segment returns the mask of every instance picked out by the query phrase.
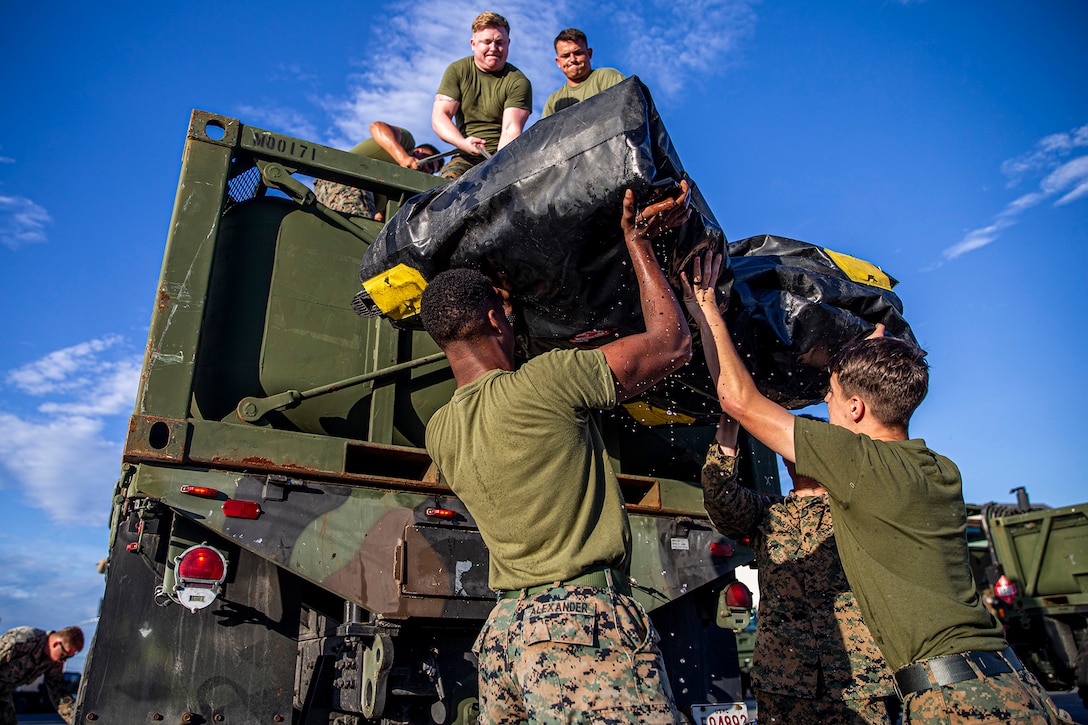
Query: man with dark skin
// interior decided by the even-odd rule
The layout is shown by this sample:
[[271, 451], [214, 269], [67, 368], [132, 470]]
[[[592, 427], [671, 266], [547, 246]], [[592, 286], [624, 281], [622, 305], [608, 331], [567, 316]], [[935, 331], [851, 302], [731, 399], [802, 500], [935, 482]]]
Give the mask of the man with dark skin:
[[621, 491], [593, 414], [639, 394], [687, 362], [691, 354], [689, 329], [675, 296], [655, 256], [651, 240], [660, 230], [682, 224], [688, 214], [686, 188], [676, 207], [651, 218], [637, 218], [632, 191], [625, 192], [621, 225], [638, 287], [645, 331], [619, 338], [596, 349], [556, 349], [534, 357], [515, 370], [515, 334], [501, 299], [489, 280], [475, 270], [455, 269], [438, 274], [424, 290], [421, 307], [424, 326], [446, 354], [458, 386], [451, 401], [434, 415], [427, 426], [426, 446], [443, 477], [472, 515], [490, 554], [489, 586], [500, 595], [473, 649], [479, 657], [480, 723], [625, 721], [674, 724], [679, 718], [657, 644], [658, 634], [630, 590], [631, 533]]

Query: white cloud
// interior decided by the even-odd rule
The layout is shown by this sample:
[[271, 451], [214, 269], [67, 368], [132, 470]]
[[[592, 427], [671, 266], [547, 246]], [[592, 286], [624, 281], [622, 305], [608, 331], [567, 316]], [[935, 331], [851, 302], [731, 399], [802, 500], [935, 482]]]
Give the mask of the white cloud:
[[[530, 122], [537, 120], [547, 96], [564, 81], [554, 62], [552, 41], [559, 30], [574, 24], [586, 31], [592, 46], [595, 26], [606, 23], [611, 31], [619, 32], [627, 51], [623, 58], [597, 60], [643, 79], [657, 95], [670, 95], [681, 90], [679, 78], [721, 73], [738, 59], [741, 43], [752, 35], [757, 20], [753, 7], [759, 0], [658, 0], [591, 7], [575, 6], [565, 0], [541, 3], [534, 0], [514, 0], [497, 10], [511, 23], [510, 61], [524, 72], [533, 84], [535, 113]], [[346, 149], [369, 136], [368, 126], [375, 119], [409, 128], [418, 141], [437, 141], [429, 122], [434, 95], [446, 67], [452, 61], [469, 54], [470, 23], [481, 10], [479, 4], [465, 0], [426, 0], [390, 4], [378, 52], [359, 60], [360, 72], [348, 79], [350, 90], [346, 98], [327, 98], [322, 104], [332, 119], [333, 131], [328, 144]]]
[[39, 423], [0, 411], [0, 461], [17, 483], [27, 504], [43, 511], [56, 523], [70, 525], [104, 524], [108, 518], [113, 485], [120, 475], [121, 441], [106, 441], [104, 419], [79, 416], [62, 416]]
[[88, 385], [88, 375], [97, 372], [98, 354], [118, 345], [121, 341], [120, 336], [108, 336], [104, 338], [89, 341], [49, 353], [40, 359], [9, 372], [6, 377], [8, 381], [29, 395], [41, 395], [59, 392], [65, 392]]
[[740, 59], [742, 44], [754, 34], [757, 18], [754, 8], [759, 0], [650, 0], [632, 8], [630, 4], [616, 4], [614, 9], [617, 28], [625, 39], [627, 50], [624, 70], [631, 75], [637, 75], [649, 85], [652, 91], [669, 96], [681, 91], [690, 78], [710, 74], [719, 74]]
[[29, 244], [41, 243], [46, 241], [45, 229], [52, 221], [47, 211], [33, 201], [25, 197], [0, 195], [0, 243], [14, 251]]
[[15, 163], [15, 159], [10, 157], [4, 156], [0, 156], [0, 163], [10, 164]]
[[1074, 189], [1060, 198], [1055, 202], [1055, 206], [1062, 206], [1088, 196], [1088, 178], [1081, 181]]
[[294, 136], [303, 139], [318, 139], [318, 133], [316, 127], [312, 121], [306, 114], [295, 109], [269, 104], [263, 104], [258, 106], [250, 105], [240, 105], [237, 109], [237, 117], [246, 119], [246, 122], [272, 132]]
[[1064, 192], [1071, 187], [1075, 189], [1083, 185], [1088, 179], [1088, 154], [1074, 159], [1063, 164], [1047, 176], [1040, 185], [1041, 190], [1048, 195], [1056, 194]]
[[1038, 190], [1024, 194], [1008, 204], [987, 226], [969, 231], [960, 242], [942, 251], [943, 260], [952, 260], [966, 253], [985, 246], [997, 239], [1001, 232], [1017, 223], [1019, 215], [1049, 199], [1058, 196], [1053, 206], [1063, 206], [1088, 196], [1088, 155], [1077, 156], [1065, 162], [1062, 158], [1088, 146], [1088, 123], [1067, 133], [1051, 134], [1038, 141], [1032, 151], [1004, 162], [1001, 167], [1002, 172], [1008, 176], [1010, 188], [1022, 183], [1027, 177], [1045, 174], [1039, 183]]
[[94, 395], [77, 401], [44, 403], [38, 408], [41, 413], [83, 416], [98, 416], [128, 414], [132, 412], [142, 361], [137, 357], [104, 364], [94, 384]]
[[44, 629], [58, 629], [65, 626], [78, 625], [83, 629], [87, 644], [83, 652], [67, 665], [68, 670], [80, 671], [96, 626], [99, 605], [104, 589], [104, 577], [96, 571], [96, 563], [108, 554], [108, 529], [103, 525], [99, 545], [68, 542], [62, 537], [43, 535], [38, 539], [0, 533], [0, 571], [4, 572], [0, 587], [0, 610], [3, 614], [3, 626], [5, 630], [19, 626], [31, 626]]
[[[510, 62], [523, 71], [534, 85], [534, 122], [548, 95], [564, 81], [554, 62], [553, 40], [558, 31], [573, 24], [585, 30], [593, 43], [595, 27], [607, 26], [609, 32], [618, 34], [627, 50], [621, 58], [598, 59], [601, 65], [615, 66], [628, 75], [638, 75], [651, 87], [656, 97], [668, 97], [682, 90], [680, 79], [720, 74], [738, 61], [742, 44], [753, 34], [757, 18], [753, 8], [760, 0], [649, 0], [584, 7], [562, 0], [542, 3], [535, 0], [513, 0], [497, 9], [511, 24]], [[470, 54], [470, 25], [482, 7], [468, 0], [400, 0], [383, 4], [383, 26], [369, 55], [353, 60], [359, 71], [346, 78], [347, 91], [312, 101], [328, 115], [330, 130], [321, 134], [309, 108], [301, 110], [273, 103], [240, 105], [235, 115], [269, 130], [321, 141], [337, 148], [349, 148], [369, 136], [369, 124], [377, 119], [410, 129], [418, 142], [439, 142], [429, 123], [436, 88], [448, 63]], [[275, 69], [275, 78], [308, 87], [314, 78], [298, 66], [282, 64]]]
[[[350, 89], [346, 99], [330, 98], [323, 101], [334, 127], [331, 145], [347, 148], [369, 136], [368, 124], [377, 119], [408, 128], [418, 140], [437, 140], [430, 128], [430, 118], [435, 92], [449, 63], [470, 54], [471, 23], [481, 10], [479, 4], [466, 0], [425, 0], [392, 4], [388, 10], [388, 21], [381, 37], [380, 51], [358, 61], [360, 72], [348, 79]], [[511, 41], [509, 61], [525, 73], [533, 84], [537, 110], [543, 107], [542, 89], [558, 84], [560, 78], [554, 64], [551, 40], [564, 25], [560, 19], [566, 1], [543, 3], [519, 0], [504, 5], [499, 11], [511, 24]]]
[[0, 410], [0, 464], [27, 504], [43, 511], [58, 524], [104, 523], [108, 516], [110, 494], [119, 474], [125, 415], [132, 411], [140, 373], [141, 357], [126, 349], [120, 337], [111, 336], [58, 350], [6, 374], [5, 381], [10, 387], [40, 401], [28, 406], [33, 412], [21, 413], [10, 410], [15, 396], [5, 395], [6, 410]]
[[1067, 133], [1050, 134], [1039, 141], [1031, 151], [1003, 162], [1001, 170], [1008, 178], [1008, 187], [1013, 187], [1022, 182], [1026, 176], [1038, 173], [1054, 167], [1058, 163], [1058, 159], [1076, 149], [1088, 146], [1088, 123]]

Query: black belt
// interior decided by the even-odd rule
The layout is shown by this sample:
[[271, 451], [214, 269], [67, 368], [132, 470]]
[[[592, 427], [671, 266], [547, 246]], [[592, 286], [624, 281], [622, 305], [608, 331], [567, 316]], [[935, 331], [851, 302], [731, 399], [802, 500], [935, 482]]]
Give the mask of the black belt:
[[498, 592], [498, 599], [508, 599], [517, 598], [523, 595], [531, 596], [549, 591], [555, 588], [570, 586], [577, 586], [607, 589], [612, 589], [624, 595], [630, 595], [630, 588], [627, 575], [611, 568], [604, 568], [589, 571], [571, 579], [519, 589]]
[[905, 666], [893, 674], [901, 699], [911, 694], [960, 682], [969, 679], [1023, 670], [1023, 666], [1016, 656], [1011, 647], [1006, 647], [1002, 652], [981, 651], [970, 651], [953, 655], [935, 657]]

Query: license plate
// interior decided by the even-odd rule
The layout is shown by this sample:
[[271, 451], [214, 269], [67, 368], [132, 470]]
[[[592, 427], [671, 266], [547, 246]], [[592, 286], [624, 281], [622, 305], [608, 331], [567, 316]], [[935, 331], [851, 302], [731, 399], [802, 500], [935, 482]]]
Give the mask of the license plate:
[[717, 704], [697, 705], [692, 705], [692, 715], [696, 725], [749, 725], [747, 704], [743, 702]]

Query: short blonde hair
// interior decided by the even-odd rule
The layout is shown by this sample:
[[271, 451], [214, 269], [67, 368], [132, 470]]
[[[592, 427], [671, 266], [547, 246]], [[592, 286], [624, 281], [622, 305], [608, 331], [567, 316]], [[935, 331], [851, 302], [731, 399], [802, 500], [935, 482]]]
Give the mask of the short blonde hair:
[[504, 28], [509, 35], [510, 29], [508, 21], [502, 16], [494, 12], [486, 11], [476, 17], [472, 24], [471, 28], [472, 34], [488, 28]]

